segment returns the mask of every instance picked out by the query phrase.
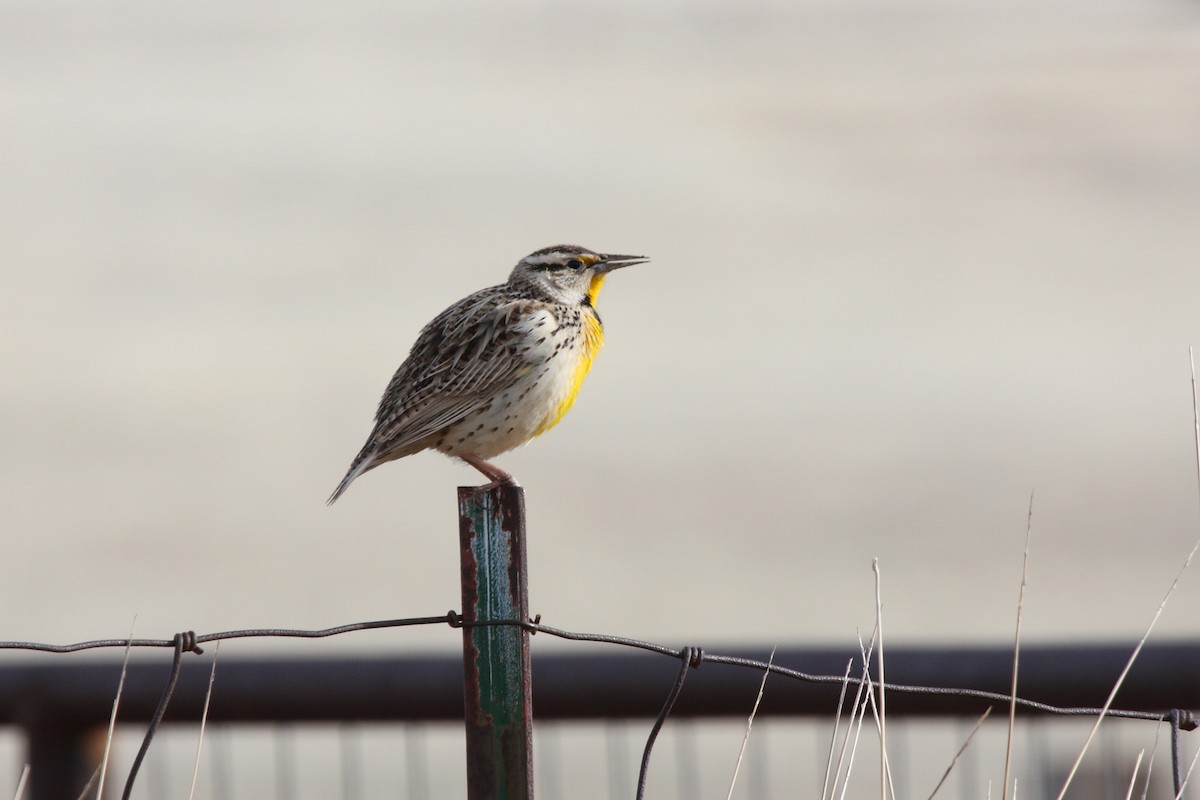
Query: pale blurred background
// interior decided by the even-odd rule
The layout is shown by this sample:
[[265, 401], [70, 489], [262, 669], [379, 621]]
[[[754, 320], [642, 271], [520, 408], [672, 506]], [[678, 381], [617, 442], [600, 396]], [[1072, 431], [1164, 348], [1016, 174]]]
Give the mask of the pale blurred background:
[[[521, 255], [559, 241], [654, 258], [611, 278], [599, 302], [609, 339], [573, 412], [553, 433], [501, 459], [528, 491], [531, 606], [550, 624], [682, 644], [851, 642], [874, 623], [873, 557], [881, 561], [887, 637], [912, 641], [993, 641], [1012, 637], [1029, 495], [1035, 493], [1024, 634], [1029, 641], [1138, 640], [1200, 532], [1187, 347], [1200, 339], [1200, 5], [1182, 0], [1058, 2], [517, 2], [170, 3], [0, 2], [0, 518], [4, 522], [1, 638], [63, 642], [135, 632], [145, 636], [257, 626], [316, 627], [459, 608], [455, 486], [477, 482], [475, 471], [428, 452], [364, 475], [332, 509], [322, 505], [366, 435], [379, 394], [423, 324], [458, 297], [501, 280]], [[321, 648], [458, 649], [458, 632], [435, 628], [364, 635]], [[1185, 573], [1155, 636], [1196, 636], [1200, 575]], [[301, 649], [273, 642], [237, 642], [228, 653]]]
[[[463, 294], [503, 280], [520, 255], [556, 241], [651, 255], [654, 263], [613, 276], [601, 300], [609, 339], [575, 410], [553, 434], [501, 459], [528, 487], [532, 606], [554, 624], [683, 641], [843, 640], [873, 621], [871, 557], [881, 559], [889, 634], [927, 639], [1006, 638], [1012, 629], [1028, 498], [1034, 490], [1034, 536], [1025, 632], [1035, 638], [1139, 636], [1198, 533], [1187, 345], [1200, 339], [1200, 7], [1187, 2], [1117, 3], [572, 3], [155, 4], [5, 3], [0, 27], [3, 265], [0, 419], [5, 637], [58, 641], [123, 633], [136, 613], [143, 635], [265, 624], [311, 626], [439, 611], [459, 606], [453, 488], [478, 476], [438, 454], [423, 454], [368, 474], [332, 509], [321, 505], [365, 436], [382, 388], [424, 322]], [[1195, 634], [1200, 579], [1187, 576], [1161, 624], [1162, 633]]]

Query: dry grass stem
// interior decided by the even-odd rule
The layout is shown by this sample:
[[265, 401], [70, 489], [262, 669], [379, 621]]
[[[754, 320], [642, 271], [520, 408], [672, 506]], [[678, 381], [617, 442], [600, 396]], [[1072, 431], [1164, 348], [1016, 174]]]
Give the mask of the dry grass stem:
[[846, 792], [853, 765], [855, 755], [861, 732], [862, 725], [867, 706], [872, 702], [873, 696], [871, 692], [867, 692], [858, 711], [853, 743], [849, 753], [849, 757], [841, 791], [839, 796], [840, 800], [845, 800]]
[[27, 783], [30, 771], [30, 765], [25, 763], [15, 791], [14, 800], [21, 800]]
[[115, 729], [115, 723], [126, 677], [131, 650], [133, 635], [137, 619], [136, 614], [131, 623], [129, 638], [125, 648], [123, 663], [116, 695], [113, 703], [103, 756], [99, 771], [96, 800], [101, 800], [103, 792]]
[[[840, 751], [837, 764], [834, 770], [834, 779], [828, 796], [831, 800], [837, 793], [837, 786], [842, 774], [842, 768], [849, 750], [851, 737], [863, 692], [869, 680], [869, 660], [864, 657], [861, 679], [856, 689], [856, 693], [852, 706], [852, 713]], [[860, 653], [864, 650], [860, 635], [859, 634]], [[873, 648], [874, 640], [874, 633], [873, 631], [870, 648]], [[846, 775], [848, 779], [848, 770]]]
[[221, 643], [218, 639], [214, 650], [210, 678], [202, 711], [194, 766], [188, 800], [193, 800], [197, 782], [201, 758], [202, 747], [215, 677], [216, 667]]
[[[1087, 738], [1079, 755], [1074, 763], [1058, 796], [1058, 800], [1062, 800], [1102, 722], [1111, 706], [1118, 691], [1162, 614], [1169, 599], [1200, 548], [1200, 538], [1198, 538], [1182, 566], [1171, 583], [1146, 630], [1117, 679]], [[1198, 501], [1200, 503], [1200, 404], [1197, 400], [1197, 385], [1193, 349], [1189, 347], [1193, 412], [1195, 435], [1195, 452], [1197, 461]]]
[[[869, 692], [866, 696], [870, 706], [877, 731], [881, 730], [881, 715], [873, 692]], [[890, 762], [883, 760], [881, 771], [889, 784], [894, 787], [894, 783], [890, 770]], [[893, 788], [893, 793], [892, 800], [895, 800]]]
[[101, 767], [97, 766], [88, 781], [83, 788], [78, 796], [77, 800], [84, 800], [89, 794], [93, 786], [99, 778]]
[[872, 558], [872, 568], [875, 578], [876, 620], [876, 629], [878, 633], [878, 647], [877, 651], [879, 684], [878, 713], [877, 721], [880, 740], [880, 800], [888, 800], [890, 789], [891, 800], [895, 800], [894, 786], [891, 780], [890, 766], [888, 762], [886, 738], [886, 706], [884, 660], [884, 644], [882, 614], [881, 573], [879, 567], [878, 558]]
[[754, 719], [765, 691], [765, 685], [770, 674], [770, 670], [773, 665], [773, 659], [777, 649], [777, 644], [771, 651], [768, 661], [768, 665], [764, 673], [756, 699], [748, 719], [745, 732], [727, 795], [727, 800], [731, 800], [736, 782], [749, 740]]
[[[1189, 358], [1191, 374], [1191, 381], [1195, 442], [1195, 451], [1197, 462], [1197, 483], [1199, 489], [1200, 487], [1200, 406], [1197, 399], [1197, 383], [1193, 348], [1189, 345]], [[1197, 499], [1200, 504], [1200, 492], [1198, 492]]]
[[1181, 800], [1186, 789], [1193, 771], [1196, 766], [1198, 760], [1200, 760], [1200, 748], [1198, 748], [1196, 753], [1191, 762], [1182, 782], [1181, 783], [1179, 791], [1175, 796], [1174, 800]]
[[860, 681], [857, 687], [852, 709], [852, 713], [843, 742], [837, 765], [834, 771], [834, 779], [829, 796], [830, 800], [838, 793], [837, 785], [840, 779], [843, 783], [842, 795], [844, 796], [845, 790], [844, 786], [850, 776], [850, 765], [848, 765], [843, 776], [842, 767], [846, 761], [847, 755], [851, 755], [850, 763], [852, 765], [851, 737], [856, 747], [858, 735], [855, 731], [856, 720], [860, 732], [862, 713], [865, 713], [865, 704], [860, 708], [864, 693], [869, 685], [870, 677], [869, 667], [870, 661], [870, 653], [873, 649], [876, 631], [873, 631], [869, 645], [864, 647], [860, 633], [858, 637], [863, 667]]
[[1141, 800], [1147, 800], [1151, 777], [1156, 754], [1161, 734], [1162, 724], [1156, 727], [1156, 735], [1151, 749], [1149, 761], [1147, 763], [1147, 771], [1144, 782]]
[[1133, 773], [1130, 780], [1125, 800], [1131, 800], [1137, 777], [1145, 752], [1144, 747], [1139, 753], [1135, 762]]
[[[1197, 383], [1194, 353], [1194, 348], [1189, 345], [1189, 359], [1192, 395], [1195, 451], [1197, 467], [1197, 500], [1200, 504], [1200, 404], [1197, 399]], [[1181, 785], [1180, 792], [1176, 799], [1180, 798], [1187, 784], [1196, 763], [1195, 756]], [[1189, 561], [1200, 546], [1200, 539], [1189, 556]], [[1199, 749], [1196, 757], [1200, 757]], [[1147, 792], [1149, 781], [1147, 778]]]
[[1159, 605], [1146, 631], [1136, 646], [1109, 694], [1083, 746], [1070, 771], [1057, 799], [1062, 800], [1101, 724], [1111, 707], [1116, 695], [1145, 644], [1162, 613], [1171, 595], [1177, 586], [1183, 573], [1189, 566], [1200, 546], [1200, 540], [1198, 540]]
[[847, 781], [849, 776], [849, 767], [843, 774], [843, 768], [851, 751], [851, 743], [854, 736], [854, 730], [859, 713], [859, 706], [861, 699], [861, 693], [856, 693], [854, 703], [839, 755], [828, 797], [831, 800], [838, 795], [838, 783]]
[[[855, 733], [854, 743], [851, 751], [842, 792], [843, 798], [852, 769], [854, 757], [861, 732], [862, 723], [865, 717], [865, 708], [870, 706], [877, 731], [881, 729], [881, 717], [871, 685], [869, 667], [871, 656], [871, 651], [879, 636], [880, 630], [877, 623], [870, 642], [871, 647], [864, 647], [859, 636], [860, 652], [864, 666], [862, 686], [866, 687], [866, 691], [861, 695], [864, 699]], [[890, 781], [886, 759], [883, 764], [881, 781]]]
[[1027, 524], [1023, 562], [1022, 577], [1019, 591], [1014, 640], [1012, 675], [1010, 691], [1009, 721], [1007, 737], [1002, 797], [1007, 800], [1010, 780], [1012, 762], [1018, 680], [1020, 643], [1024, 593], [1027, 584], [1033, 502], [1034, 496], [1031, 490], [1027, 516]]
[[[850, 670], [854, 665], [854, 661], [851, 657], [846, 663], [846, 674], [841, 676], [841, 693], [838, 697], [838, 710], [833, 718], [833, 735], [829, 737], [829, 753], [826, 759], [826, 777], [821, 785], [821, 800], [827, 799], [829, 790], [829, 773], [833, 768], [833, 752], [838, 745], [838, 729], [841, 723], [841, 709], [846, 703], [846, 691], [850, 684]], [[838, 769], [841, 770], [841, 763], [839, 759]]]
[[948, 778], [954, 767], [970, 745], [974, 737], [981, 727], [992, 711], [992, 707], [990, 705], [977, 721], [962, 745], [958, 750], [936, 786], [929, 796], [929, 800], [932, 800]]

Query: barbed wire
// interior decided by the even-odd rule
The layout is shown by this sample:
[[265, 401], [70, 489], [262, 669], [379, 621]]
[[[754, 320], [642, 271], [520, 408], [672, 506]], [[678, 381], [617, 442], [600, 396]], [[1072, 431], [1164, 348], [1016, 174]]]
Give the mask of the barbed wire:
[[541, 623], [541, 614], [527, 620], [468, 621], [452, 610], [442, 615], [359, 622], [321, 629], [255, 628], [200, 634], [188, 630], [169, 639], [127, 638], [98, 639], [60, 645], [25, 641], [0, 641], [0, 650], [20, 650], [61, 654], [108, 648], [174, 648], [172, 669], [126, 782], [123, 800], [129, 798], [142, 763], [177, 685], [184, 652], [203, 653], [202, 645], [223, 640], [258, 638], [325, 638], [359, 631], [443, 624], [456, 628], [501, 626], [522, 628], [532, 634], [544, 634], [565, 640], [614, 645], [646, 651], [681, 660], [680, 672], [652, 727], [643, 752], [636, 797], [643, 798], [652, 747], [683, 688], [688, 671], [707, 663], [747, 668], [813, 684], [851, 684], [871, 690], [938, 696], [962, 697], [1015, 705], [1031, 710], [1059, 716], [1107, 716], [1170, 723], [1176, 792], [1181, 788], [1182, 776], [1179, 743], [1179, 732], [1195, 730], [1200, 724], [1191, 710], [1177, 709], [1163, 712], [1059, 706], [979, 689], [898, 684], [840, 675], [812, 674], [755, 659], [709, 653], [698, 647], [675, 648], [658, 643], [621, 636], [571, 631]]
[[[451, 615], [444, 614], [431, 617], [417, 617], [355, 623], [317, 630], [268, 628], [233, 630], [201, 635], [191, 634], [194, 638], [194, 645], [230, 639], [253, 638], [324, 638], [351, 632], [387, 628], [451, 623]], [[98, 639], [63, 645], [18, 641], [0, 641], [0, 650], [25, 650], [56, 653], [69, 653], [92, 649], [133, 647], [138, 648], [166, 648], [175, 646], [175, 639]], [[191, 652], [203, 653], [200, 648], [193, 646]], [[456, 619], [457, 614], [449, 612]]]

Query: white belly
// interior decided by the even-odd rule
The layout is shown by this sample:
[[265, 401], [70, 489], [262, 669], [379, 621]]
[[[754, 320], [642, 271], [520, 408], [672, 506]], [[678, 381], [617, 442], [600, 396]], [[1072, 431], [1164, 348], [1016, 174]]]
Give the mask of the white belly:
[[551, 313], [543, 309], [522, 322], [518, 329], [522, 331], [521, 347], [526, 348], [519, 357], [525, 360], [526, 372], [517, 381], [457, 423], [449, 427], [433, 446], [441, 452], [453, 455], [470, 455], [488, 459], [526, 443], [535, 436], [553, 426], [569, 407], [581, 379], [580, 368], [585, 358], [584, 338], [577, 328], [562, 329]]

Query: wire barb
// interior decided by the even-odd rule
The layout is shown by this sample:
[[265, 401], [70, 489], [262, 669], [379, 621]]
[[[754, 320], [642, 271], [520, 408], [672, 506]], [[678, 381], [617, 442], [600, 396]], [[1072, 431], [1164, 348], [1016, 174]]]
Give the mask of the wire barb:
[[1184, 709], [1173, 709], [1168, 716], [1171, 732], [1171, 754], [1174, 791], [1176, 797], [1180, 797], [1183, 791], [1184, 781], [1183, 766], [1180, 751], [1179, 735], [1181, 731], [1191, 731], [1196, 730], [1198, 723], [1196, 717], [1191, 711]]
[[180, 647], [183, 652], [193, 652], [197, 654], [203, 654], [203, 650], [197, 642], [197, 637], [195, 631], [187, 631], [176, 635], [176, 639], [180, 640]]

